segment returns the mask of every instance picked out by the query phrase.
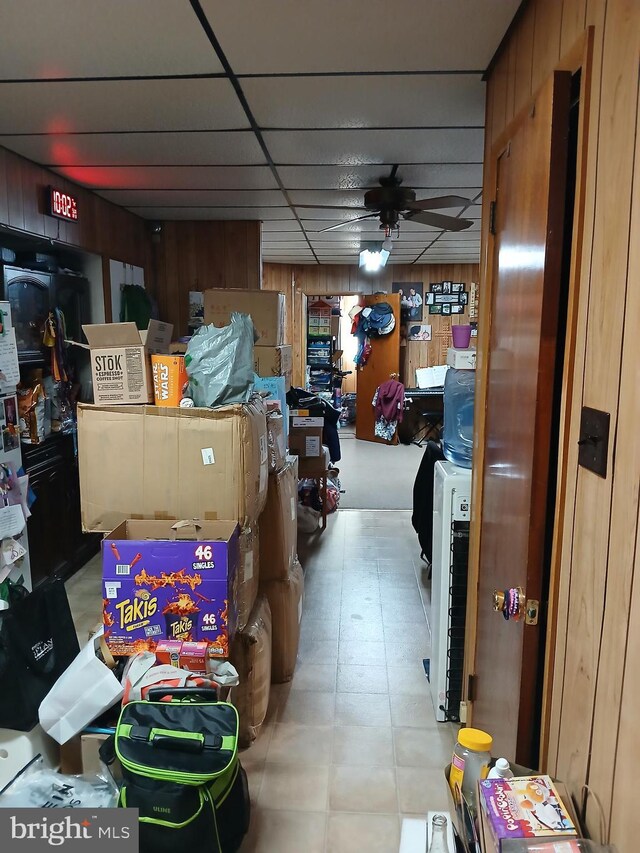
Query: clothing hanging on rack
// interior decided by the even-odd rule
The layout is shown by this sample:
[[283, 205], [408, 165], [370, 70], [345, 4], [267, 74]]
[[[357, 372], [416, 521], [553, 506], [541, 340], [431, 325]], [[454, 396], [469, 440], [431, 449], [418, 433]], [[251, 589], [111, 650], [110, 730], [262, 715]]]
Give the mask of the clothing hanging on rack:
[[376, 418], [374, 433], [376, 437], [381, 438], [387, 441], [392, 441], [395, 435], [398, 423], [402, 421], [404, 406], [404, 395], [405, 389], [403, 384], [397, 380], [397, 374], [392, 374], [390, 379], [384, 382], [377, 388], [373, 398], [372, 404], [375, 410]]

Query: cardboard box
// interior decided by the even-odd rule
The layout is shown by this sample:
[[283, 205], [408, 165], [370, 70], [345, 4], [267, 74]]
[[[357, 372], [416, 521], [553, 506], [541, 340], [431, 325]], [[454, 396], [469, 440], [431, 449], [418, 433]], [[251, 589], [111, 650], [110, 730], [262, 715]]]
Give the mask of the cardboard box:
[[188, 381], [184, 356], [178, 355], [172, 355], [152, 354], [151, 360], [155, 406], [178, 407], [183, 396], [183, 391]]
[[[104, 732], [83, 732], [75, 736], [60, 747], [60, 773], [67, 775], [84, 775], [88, 776], [99, 775], [103, 776], [106, 770], [100, 759], [99, 751], [103, 743], [111, 736], [111, 732]], [[116, 756], [115, 761], [110, 765], [109, 770], [116, 782], [122, 779], [122, 769], [120, 763]]]
[[289, 435], [289, 449], [290, 453], [298, 456], [302, 459], [313, 458], [320, 458], [322, 450], [323, 427], [296, 427], [290, 426]]
[[283, 467], [286, 463], [286, 442], [284, 426], [284, 418], [279, 412], [273, 411], [267, 413], [268, 464], [269, 468], [269, 473], [273, 473]]
[[87, 339], [91, 363], [94, 398], [95, 403], [122, 404], [153, 402], [153, 389], [149, 356], [153, 353], [167, 353], [171, 340], [173, 325], [150, 319], [147, 331], [140, 332], [134, 323], [116, 323], [83, 325], [83, 331]]
[[205, 641], [197, 642], [183, 642], [180, 654], [180, 667], [194, 673], [204, 674], [207, 670], [207, 662], [210, 656], [210, 649], [209, 644]]
[[272, 581], [263, 584], [262, 589], [269, 602], [272, 618], [272, 683], [282, 683], [290, 681], [293, 677], [296, 663], [300, 632], [300, 624], [302, 616], [304, 585], [304, 577], [301, 565], [296, 557], [285, 579]]
[[258, 525], [254, 523], [251, 528], [245, 528], [241, 533], [239, 538], [240, 548], [240, 555], [238, 567], [237, 578], [235, 606], [237, 618], [237, 631], [243, 630], [247, 624], [258, 594], [259, 578], [259, 534]]
[[156, 662], [163, 665], [171, 665], [177, 668], [181, 667], [180, 655], [182, 650], [183, 642], [180, 640], [161, 640], [157, 645], [155, 650]]
[[265, 411], [260, 399], [256, 397], [249, 402], [215, 409], [190, 408], [78, 406], [78, 437], [82, 524], [85, 531], [109, 532], [127, 518], [174, 519], [190, 518], [234, 520], [244, 526], [252, 524], [259, 516], [265, 503], [268, 478], [268, 454]]
[[297, 552], [297, 520], [298, 474], [297, 458], [287, 456], [287, 463], [281, 470], [270, 475], [267, 500], [261, 520], [260, 551], [260, 560], [261, 582], [286, 579]]
[[288, 439], [289, 423], [289, 411], [286, 400], [286, 381], [284, 377], [259, 377], [254, 374], [254, 388], [256, 392], [269, 395], [263, 399], [279, 402], [279, 407], [284, 418], [285, 438]]
[[276, 376], [281, 376], [285, 378], [286, 382], [286, 391], [291, 388], [293, 360], [292, 359], [292, 347], [287, 345], [274, 347], [260, 346], [254, 346], [254, 369], [256, 374], [263, 377]]
[[238, 633], [232, 643], [230, 653], [230, 661], [239, 673], [239, 685], [232, 690], [232, 700], [238, 711], [240, 721], [239, 732], [239, 745], [246, 748], [255, 740], [266, 717], [269, 702], [271, 677], [272, 637], [272, 621], [268, 600], [262, 595], [257, 600], [247, 625], [243, 631]]
[[237, 524], [233, 521], [204, 521], [183, 526], [160, 520], [126, 520], [102, 541], [103, 595], [103, 620], [107, 644], [113, 655], [130, 655], [142, 651], [155, 651], [159, 640], [208, 641], [210, 657], [227, 658], [230, 641], [235, 632], [235, 612], [228, 602], [233, 601], [239, 553]]
[[250, 315], [259, 338], [260, 347], [277, 347], [284, 344], [285, 297], [283, 293], [261, 290], [228, 289], [211, 289], [204, 291], [204, 323], [221, 327], [230, 324], [230, 316], [233, 311]]

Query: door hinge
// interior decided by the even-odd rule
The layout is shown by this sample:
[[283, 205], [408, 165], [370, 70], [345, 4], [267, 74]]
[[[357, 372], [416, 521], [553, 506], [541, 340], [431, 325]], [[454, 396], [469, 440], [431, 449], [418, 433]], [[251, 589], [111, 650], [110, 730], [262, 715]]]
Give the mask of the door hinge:
[[491, 201], [489, 209], [489, 231], [492, 235], [496, 236], [496, 201]]
[[472, 703], [476, 700], [477, 684], [477, 675], [473, 674], [468, 676], [467, 693], [466, 699], [468, 703]]

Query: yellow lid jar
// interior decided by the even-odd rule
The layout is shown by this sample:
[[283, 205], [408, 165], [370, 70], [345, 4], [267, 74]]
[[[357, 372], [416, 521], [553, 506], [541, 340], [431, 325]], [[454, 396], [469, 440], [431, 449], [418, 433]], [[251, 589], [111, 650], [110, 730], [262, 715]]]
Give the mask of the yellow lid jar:
[[492, 736], [482, 730], [471, 728], [461, 728], [458, 733], [457, 743], [454, 748], [449, 778], [450, 786], [457, 803], [459, 788], [471, 808], [475, 813], [477, 797], [477, 782], [487, 777], [491, 756], [491, 751], [493, 740]]

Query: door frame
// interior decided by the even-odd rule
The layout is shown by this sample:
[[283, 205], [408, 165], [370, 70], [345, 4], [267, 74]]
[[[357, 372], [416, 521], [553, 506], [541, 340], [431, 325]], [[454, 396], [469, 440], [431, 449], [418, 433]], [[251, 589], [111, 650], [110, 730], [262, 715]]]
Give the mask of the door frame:
[[[539, 767], [546, 770], [552, 725], [551, 703], [554, 673], [565, 510], [567, 504], [569, 444], [574, 392], [573, 382], [577, 356], [577, 333], [585, 215], [587, 154], [592, 72], [594, 28], [589, 26], [553, 71], [581, 72], [579, 129], [578, 135], [574, 213], [559, 431], [558, 464], [553, 540], [549, 582], [549, 597], [546, 636], [541, 640], [545, 653]], [[488, 376], [492, 327], [493, 283], [495, 260], [495, 240], [489, 229], [488, 213], [490, 200], [495, 197], [497, 185], [497, 164], [515, 125], [534, 108], [537, 91], [489, 149], [485, 149], [485, 185], [489, 194], [483, 198], [482, 253], [480, 268], [480, 303], [478, 331], [474, 420], [474, 464], [472, 474], [472, 493], [464, 667], [464, 700], [466, 704], [466, 725], [473, 725], [473, 697], [472, 678], [475, 674], [479, 599], [478, 595], [484, 474], [484, 459], [482, 451], [485, 442]], [[485, 127], [490, 127], [490, 102], [487, 98]]]

